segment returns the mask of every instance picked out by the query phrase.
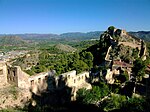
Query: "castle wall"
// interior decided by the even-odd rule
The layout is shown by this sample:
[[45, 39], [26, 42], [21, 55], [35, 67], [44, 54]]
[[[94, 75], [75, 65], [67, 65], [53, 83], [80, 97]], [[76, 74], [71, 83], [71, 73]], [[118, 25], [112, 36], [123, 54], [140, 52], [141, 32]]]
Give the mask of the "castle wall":
[[8, 84], [7, 83], [7, 67], [5, 63], [1, 61], [0, 62], [0, 85]]
[[18, 86], [18, 79], [17, 68], [15, 67], [7, 66], [7, 81], [10, 85], [11, 84]]
[[76, 75], [76, 71], [72, 71], [68, 73], [64, 73], [67, 74], [64, 76], [68, 76], [66, 78], [66, 84], [65, 82], [66, 86], [67, 86], [71, 88], [72, 88], [71, 95], [71, 99], [72, 101], [76, 100], [76, 94], [77, 90], [82, 88], [91, 89], [92, 88], [91, 84], [90, 84], [87, 82], [89, 77], [89, 72], [83, 72], [79, 74]]
[[107, 72], [105, 78], [107, 81], [107, 83], [112, 84], [113, 84], [115, 80], [114, 81], [113, 75], [113, 71], [112, 71], [109, 69], [107, 69]]
[[121, 30], [121, 32], [120, 36], [126, 35], [128, 33], [124, 30]]
[[36, 94], [40, 94], [43, 91], [48, 89], [49, 90], [59, 89], [63, 89], [63, 87], [67, 87], [65, 86], [72, 88], [71, 95], [71, 100], [75, 100], [76, 98], [76, 93], [78, 89], [82, 88], [91, 89], [92, 87], [87, 81], [89, 77], [89, 72], [83, 72], [77, 75], [75, 70], [68, 72], [62, 74], [58, 76], [54, 76], [55, 72], [54, 71], [48, 72], [44, 72], [33, 76], [29, 76], [28, 74], [21, 70], [22, 69], [18, 66], [15, 66], [7, 65], [7, 67], [5, 63], [0, 63], [0, 84], [4, 84], [8, 82], [10, 84], [12, 84], [20, 88], [25, 89], [28, 91], [32, 92]]
[[77, 75], [76, 76], [76, 71], [75, 70], [62, 74], [61, 75], [63, 76], [62, 80], [64, 77], [66, 84], [66, 86], [71, 87], [77, 87], [81, 85], [81, 84], [86, 82], [86, 81], [89, 77], [89, 72], [83, 72]]
[[46, 89], [47, 89], [48, 85], [48, 72], [44, 73], [46, 72], [42, 73], [41, 73], [34, 76], [30, 76], [28, 80], [29, 84], [29, 89], [30, 87], [31, 92], [36, 93], [37, 93]]
[[105, 58], [105, 60], [109, 60], [110, 56], [109, 53], [112, 48], [112, 46], [110, 46], [107, 51]]
[[114, 69], [113, 73], [116, 75], [119, 75], [120, 74], [120, 70], [118, 70]]
[[89, 77], [89, 72], [83, 72], [79, 74], [78, 74], [76, 78], [75, 78], [77, 82], [76, 81], [76, 86], [80, 88], [81, 86], [82, 88], [82, 84], [87, 83], [87, 81]]
[[16, 66], [17, 70], [18, 78], [18, 86], [19, 88], [28, 89], [29, 87], [29, 82], [28, 81], [29, 75], [23, 71], [21, 69], [19, 66]]
[[66, 78], [75, 77], [76, 76], [76, 72], [77, 71], [74, 70], [61, 74], [62, 77], [68, 77]]
[[[76, 77], [76, 71], [74, 70], [73, 71], [69, 71], [69, 72], [64, 73], [60, 75], [59, 78], [60, 81], [58, 82], [60, 84], [58, 85], [60, 87], [60, 86], [63, 87], [64, 86], [72, 87], [74, 85], [75, 82], [75, 77]], [[62, 83], [64, 83], [63, 85]], [[60, 83], [61, 83], [61, 84]]]
[[146, 60], [146, 45], [144, 41], [141, 41], [141, 48], [139, 54], [139, 56], [143, 59], [141, 60]]

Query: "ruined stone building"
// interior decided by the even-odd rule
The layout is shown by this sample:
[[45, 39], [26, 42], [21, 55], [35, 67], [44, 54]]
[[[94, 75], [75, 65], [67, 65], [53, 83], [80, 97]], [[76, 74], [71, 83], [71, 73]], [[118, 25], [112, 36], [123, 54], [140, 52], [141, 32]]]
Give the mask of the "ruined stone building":
[[6, 62], [0, 61], [0, 86], [3, 85], [7, 84], [7, 74], [6, 76], [7, 72], [7, 67], [5, 63]]
[[[75, 100], [76, 98], [76, 93], [78, 89], [83, 88], [91, 89], [92, 88], [90, 84], [87, 81], [89, 77], [89, 72], [84, 72], [77, 75], [75, 70], [65, 73], [58, 75], [60, 76], [55, 76], [55, 72], [54, 70], [47, 72], [40, 73], [36, 75], [30, 76], [28, 74], [21, 70], [22, 69], [18, 66], [14, 66], [8, 65], [4, 62], [0, 62], [0, 84], [3, 85], [9, 84], [14, 85], [22, 89], [28, 90], [29, 91], [35, 94], [39, 94], [42, 92], [47, 90], [52, 91], [58, 89], [60, 89], [64, 87], [68, 87], [72, 88], [72, 93], [71, 91], [72, 96], [71, 100]], [[30, 97], [32, 96], [27, 96]]]
[[115, 77], [120, 75], [122, 71], [127, 71], [128, 75], [129, 80], [130, 79], [130, 75], [132, 71], [132, 67], [134, 67], [132, 65], [125, 62], [123, 62], [120, 60], [116, 60], [114, 61], [113, 59], [112, 63], [111, 68], [107, 69], [106, 76], [105, 74], [105, 78], [107, 82], [107, 83], [112, 84], [115, 82]]

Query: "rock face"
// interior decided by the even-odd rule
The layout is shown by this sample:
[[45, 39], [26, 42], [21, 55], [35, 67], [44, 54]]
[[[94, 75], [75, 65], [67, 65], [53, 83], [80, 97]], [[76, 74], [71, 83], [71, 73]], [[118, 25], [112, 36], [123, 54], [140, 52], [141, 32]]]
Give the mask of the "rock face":
[[129, 80], [131, 75], [133, 62], [135, 59], [139, 57], [145, 60], [146, 58], [147, 53], [146, 52], [146, 45], [144, 41], [138, 38], [128, 34], [125, 30], [118, 29], [112, 26], [111, 26], [100, 36], [100, 40], [99, 44], [101, 56], [102, 61], [105, 66], [108, 67], [106, 74], [104, 75], [107, 82], [107, 83], [112, 84], [115, 82], [115, 77], [116, 77], [122, 74], [127, 73]]
[[144, 41], [140, 39], [135, 37], [128, 34], [125, 30], [117, 29], [115, 27], [111, 26], [100, 36], [100, 48], [104, 56], [103, 58], [105, 61], [114, 60], [122, 60], [128, 63], [133, 62], [134, 59], [138, 57], [140, 57], [144, 59], [146, 58], [146, 45]]
[[19, 37], [17, 36], [2, 36], [4, 37], [0, 37], [0, 45], [5, 46], [20, 46], [27, 45], [27, 42]]
[[4, 86], [1, 86], [0, 89], [0, 110], [4, 108], [15, 107], [19, 107], [23, 108], [27, 102], [28, 102], [30, 97], [31, 97], [31, 93], [27, 90], [20, 89], [14, 86], [8, 84]]

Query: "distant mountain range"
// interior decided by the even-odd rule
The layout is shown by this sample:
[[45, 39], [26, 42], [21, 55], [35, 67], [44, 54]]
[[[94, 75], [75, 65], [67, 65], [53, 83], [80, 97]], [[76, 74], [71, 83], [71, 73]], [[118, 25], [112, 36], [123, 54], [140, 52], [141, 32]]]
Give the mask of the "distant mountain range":
[[79, 32], [65, 33], [59, 35], [60, 38], [64, 38], [68, 40], [69, 39], [73, 39], [84, 40], [95, 39], [99, 39], [100, 35], [104, 32], [102, 31], [93, 31], [95, 32], [91, 32], [83, 33]]
[[72, 40], [84, 40], [95, 39], [99, 39], [100, 35], [104, 32], [100, 31], [93, 31], [95, 32], [90, 32], [84, 33], [78, 32], [64, 33], [59, 35], [57, 34], [10, 34], [4, 35], [6, 34], [0, 34], [0, 36], [18, 36], [25, 40], [45, 40], [58, 39], [69, 40], [67, 41]]
[[[7, 37], [12, 36], [16, 36], [22, 38], [23, 40], [36, 41], [40, 41], [45, 40], [43, 41], [52, 40], [59, 40], [72, 41], [74, 40], [79, 41], [86, 40], [95, 39], [99, 39], [101, 34], [104, 32], [102, 31], [94, 31], [92, 32], [83, 33], [79, 32], [64, 33], [59, 35], [57, 34], [33, 34], [35, 33], [31, 34], [10, 34], [4, 35], [6, 34], [0, 34], [0, 38], [5, 36], [5, 37], [9, 36]], [[147, 41], [150, 41], [150, 31], [140, 31], [136, 32], [127, 32], [132, 35], [140, 38]]]
[[1, 37], [0, 38], [0, 45], [3, 46], [22, 46], [27, 45], [27, 41], [22, 39], [23, 38], [21, 38], [17, 36], [3, 36]]
[[146, 41], [150, 41], [150, 31], [139, 31], [137, 32], [129, 32], [129, 34], [133, 35]]

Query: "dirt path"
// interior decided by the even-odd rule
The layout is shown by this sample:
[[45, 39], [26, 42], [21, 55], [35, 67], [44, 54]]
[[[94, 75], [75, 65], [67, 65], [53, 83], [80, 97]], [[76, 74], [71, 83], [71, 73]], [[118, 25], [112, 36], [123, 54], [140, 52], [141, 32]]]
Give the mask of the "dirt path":
[[123, 44], [123, 45], [132, 47], [133, 48], [137, 48], [137, 46], [140, 50], [141, 46], [141, 45], [130, 43], [132, 42], [119, 42], [119, 44]]

